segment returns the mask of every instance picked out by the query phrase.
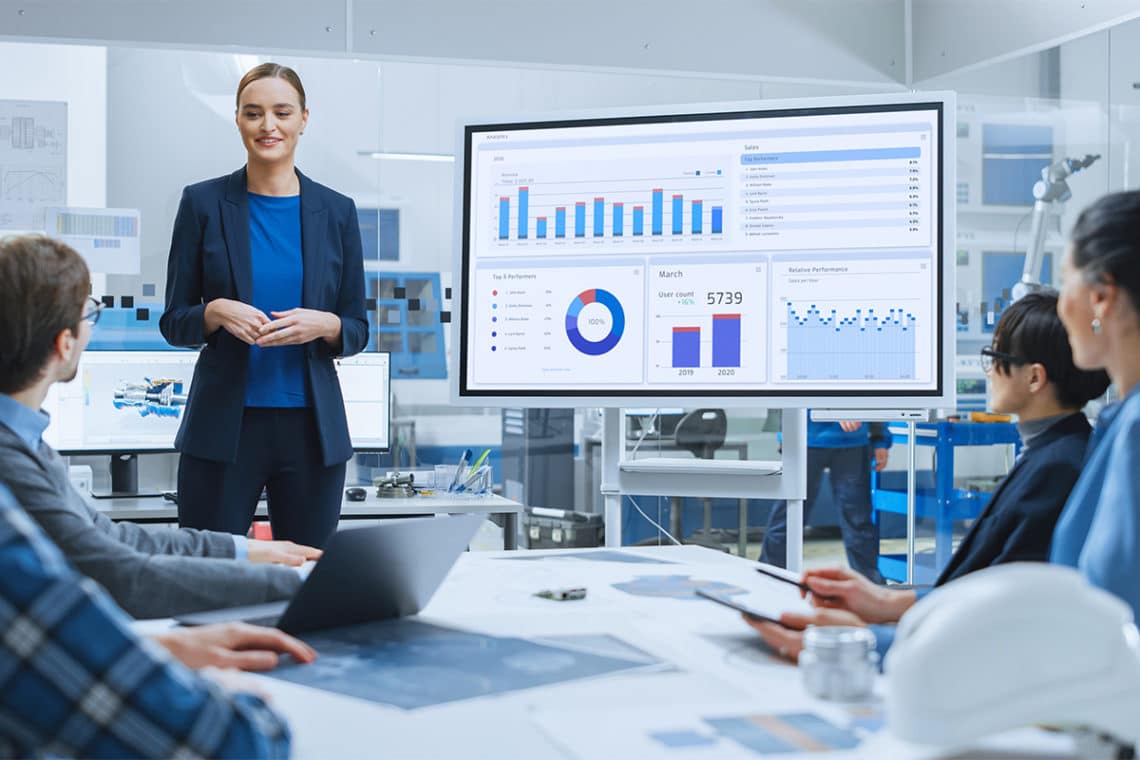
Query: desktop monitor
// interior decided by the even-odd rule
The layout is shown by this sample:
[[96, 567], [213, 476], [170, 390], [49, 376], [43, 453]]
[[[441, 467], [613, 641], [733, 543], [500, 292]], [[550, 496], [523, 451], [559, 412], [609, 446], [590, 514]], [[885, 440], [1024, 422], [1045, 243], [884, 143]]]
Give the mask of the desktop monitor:
[[[174, 446], [199, 353], [194, 351], [170, 350], [166, 351], [89, 351], [82, 354], [74, 381], [52, 385], [43, 406], [52, 419], [43, 436], [45, 442], [65, 455], [111, 454], [112, 495], [137, 494], [137, 464], [133, 454], [175, 452]], [[390, 384], [389, 353], [371, 353], [335, 360], [353, 447], [360, 451], [385, 451], [389, 448]]]
[[390, 354], [385, 352], [363, 353], [335, 360], [345, 406], [350, 436], [354, 450], [364, 452], [376, 452], [387, 451], [390, 447]]
[[926, 409], [950, 405], [954, 396], [952, 267], [954, 178], [953, 95], [920, 93], [674, 109], [617, 116], [466, 123], [460, 132], [463, 172], [457, 180], [459, 302], [455, 330], [458, 361], [452, 393], [461, 403], [532, 406], [579, 405], [634, 406], [692, 399], [694, 404]]
[[81, 356], [75, 377], [71, 382], [52, 384], [42, 407], [51, 415], [51, 421], [43, 436], [44, 441], [65, 455], [110, 454], [111, 492], [94, 494], [99, 497], [144, 495], [139, 492], [137, 453], [174, 452], [174, 440], [181, 422], [198, 355], [196, 351], [169, 350], [165, 351], [87, 351]]
[[195, 351], [163, 351], [88, 351], [81, 356], [75, 379], [68, 383], [57, 383], [51, 386], [43, 408], [51, 415], [51, 422], [43, 435], [45, 442], [64, 454], [174, 452], [174, 439], [180, 425], [198, 355]]

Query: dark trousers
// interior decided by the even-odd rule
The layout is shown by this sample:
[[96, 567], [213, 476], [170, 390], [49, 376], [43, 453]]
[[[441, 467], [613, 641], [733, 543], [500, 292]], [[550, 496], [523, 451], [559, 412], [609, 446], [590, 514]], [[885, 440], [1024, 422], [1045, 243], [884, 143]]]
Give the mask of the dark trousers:
[[216, 462], [182, 454], [180, 458], [178, 476], [178, 509], [180, 526], [245, 535], [250, 529], [263, 486], [268, 494], [268, 507], [273, 537], [321, 548], [335, 530], [339, 519], [346, 468], [344, 463], [328, 466], [323, 464], [316, 423], [311, 409], [246, 408], [243, 416], [237, 460], [233, 462]]
[[[829, 470], [833, 497], [838, 509], [839, 521], [849, 566], [877, 584], [884, 582], [877, 566], [880, 539], [878, 526], [872, 519], [870, 486], [871, 456], [870, 446], [845, 448], [824, 448], [808, 447], [807, 452], [807, 492], [804, 508], [805, 525], [819, 493], [824, 469]], [[781, 502], [771, 510], [759, 561], [786, 567], [787, 503]]]

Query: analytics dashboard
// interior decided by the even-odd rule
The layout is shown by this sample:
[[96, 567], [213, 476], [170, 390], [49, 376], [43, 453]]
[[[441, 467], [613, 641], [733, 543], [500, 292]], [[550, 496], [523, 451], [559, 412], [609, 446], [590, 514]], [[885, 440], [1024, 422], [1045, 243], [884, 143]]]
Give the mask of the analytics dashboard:
[[460, 395], [842, 395], [861, 394], [935, 395], [941, 392], [943, 102], [472, 126], [466, 129]]

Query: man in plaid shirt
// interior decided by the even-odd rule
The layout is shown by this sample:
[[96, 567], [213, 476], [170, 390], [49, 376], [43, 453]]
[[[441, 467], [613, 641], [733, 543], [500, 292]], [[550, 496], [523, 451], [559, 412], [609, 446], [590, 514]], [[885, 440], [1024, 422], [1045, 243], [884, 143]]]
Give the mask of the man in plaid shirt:
[[[287, 725], [256, 696], [232, 694], [174, 661], [162, 647], [131, 632], [130, 620], [94, 582], [77, 574], [0, 483], [0, 756], [160, 757], [165, 758], [220, 757], [287, 757], [291, 740]], [[253, 646], [287, 653], [306, 662], [316, 655], [303, 644], [276, 631], [246, 627], [202, 627], [157, 637], [160, 642], [191, 665], [218, 664], [262, 668], [276, 664], [276, 652], [233, 652]]]

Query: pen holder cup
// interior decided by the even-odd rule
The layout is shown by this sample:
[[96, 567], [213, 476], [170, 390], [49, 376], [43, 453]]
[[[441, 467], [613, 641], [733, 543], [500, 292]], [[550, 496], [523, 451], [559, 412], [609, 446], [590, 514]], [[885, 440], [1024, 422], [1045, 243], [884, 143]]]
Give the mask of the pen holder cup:
[[491, 493], [493, 484], [491, 467], [485, 464], [474, 470], [466, 467], [456, 479], [456, 465], [435, 465], [434, 469], [436, 490], [453, 494], [484, 495]]

